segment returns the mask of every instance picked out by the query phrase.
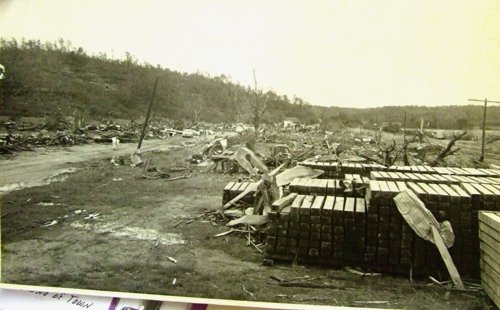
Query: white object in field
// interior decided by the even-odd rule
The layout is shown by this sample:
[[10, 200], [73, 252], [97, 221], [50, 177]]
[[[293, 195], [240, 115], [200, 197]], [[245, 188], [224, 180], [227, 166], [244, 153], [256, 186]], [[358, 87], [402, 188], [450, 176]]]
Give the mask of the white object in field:
[[118, 138], [114, 137], [112, 138], [111, 138], [114, 151], [115, 150], [117, 150], [119, 145], [120, 141]]
[[5, 77], [5, 68], [1, 63], [0, 65], [0, 80], [4, 79]]

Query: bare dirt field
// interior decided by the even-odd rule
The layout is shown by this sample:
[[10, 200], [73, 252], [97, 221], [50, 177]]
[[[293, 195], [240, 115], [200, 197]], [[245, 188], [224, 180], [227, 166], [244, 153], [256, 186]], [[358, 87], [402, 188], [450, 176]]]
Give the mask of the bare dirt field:
[[[409, 275], [383, 275], [379, 277], [362, 277], [346, 271], [311, 265], [292, 265], [288, 262], [277, 262], [272, 266], [262, 266], [265, 254], [246, 244], [245, 236], [235, 233], [220, 237], [213, 236], [228, 230], [223, 221], [214, 219], [213, 214], [221, 205], [223, 188], [229, 181], [246, 178], [243, 174], [206, 173], [203, 167], [190, 166], [192, 177], [173, 181], [166, 179], [151, 180], [138, 178], [144, 168], [110, 164], [110, 157], [120, 155], [128, 156], [135, 150], [136, 144], [122, 145], [120, 151], [113, 151], [109, 145], [91, 145], [59, 149], [45, 149], [23, 153], [11, 159], [1, 159], [0, 165], [2, 172], [1, 186], [11, 183], [39, 181], [62, 169], [75, 168], [75, 172], [67, 175], [64, 181], [7, 192], [1, 197], [2, 231], [2, 279], [4, 283], [36, 285], [222, 299], [343, 306], [420, 309], [490, 309], [482, 291], [459, 292], [434, 284], [425, 278], [413, 278], [411, 282]], [[143, 160], [150, 158], [153, 166], [174, 176], [185, 176], [188, 172], [172, 168], [186, 167], [186, 159], [191, 153], [190, 147], [178, 147], [187, 139], [176, 138], [162, 141], [146, 140], [143, 145]], [[288, 286], [273, 280], [271, 276], [288, 280], [301, 279], [317, 285], [309, 288]], [[261, 145], [266, 151], [270, 145]]]

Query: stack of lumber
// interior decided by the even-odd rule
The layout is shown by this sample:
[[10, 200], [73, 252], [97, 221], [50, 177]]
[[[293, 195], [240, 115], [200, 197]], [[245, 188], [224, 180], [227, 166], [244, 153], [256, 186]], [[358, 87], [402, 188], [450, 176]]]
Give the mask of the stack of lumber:
[[363, 262], [365, 251], [366, 202], [364, 198], [312, 195], [296, 195], [289, 206], [279, 210], [273, 207], [272, 211], [268, 213], [269, 221], [267, 232], [267, 251], [271, 257], [283, 259], [292, 259], [296, 258], [301, 261], [312, 262], [322, 262], [334, 265], [341, 265], [345, 262]]
[[496, 305], [498, 307], [500, 307], [500, 212], [480, 211], [479, 214], [479, 236], [481, 241], [480, 245], [481, 251], [481, 261], [480, 259], [482, 286], [487, 294]]
[[[331, 179], [321, 179], [299, 178], [293, 179], [289, 186], [289, 192], [307, 195], [331, 195], [342, 196], [342, 195], [354, 197], [355, 195], [361, 198], [365, 195], [363, 191], [356, 191], [356, 189], [360, 189], [369, 184], [369, 179], [355, 174], [346, 174], [345, 180]], [[348, 182], [349, 186], [348, 188], [340, 182]]]
[[443, 184], [449, 184], [472, 183], [492, 185], [500, 185], [500, 178], [491, 176], [480, 176], [482, 177], [474, 176], [447, 175], [433, 174], [411, 173], [395, 172], [373, 171], [370, 174], [370, 180], [397, 181], [405, 181], [430, 183]]
[[387, 167], [377, 164], [350, 163], [342, 163], [340, 166], [338, 162], [326, 162], [307, 160], [308, 161], [299, 162], [298, 165], [309, 167], [315, 169], [320, 169], [325, 171], [324, 176], [328, 178], [344, 178], [345, 174], [358, 174], [364, 176], [369, 176], [371, 171], [383, 171], [387, 170]]
[[237, 196], [242, 193], [248, 188], [255, 187], [246, 195], [239, 201], [253, 206], [257, 202], [260, 197], [257, 197], [256, 192], [255, 182], [229, 182], [223, 190], [223, 194], [222, 203], [224, 205], [231, 200]]

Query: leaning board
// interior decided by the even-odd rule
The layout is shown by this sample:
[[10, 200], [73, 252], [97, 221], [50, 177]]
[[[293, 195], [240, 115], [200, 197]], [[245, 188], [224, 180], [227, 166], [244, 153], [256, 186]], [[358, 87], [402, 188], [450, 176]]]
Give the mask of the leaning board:
[[500, 212], [484, 211], [479, 211], [479, 232], [481, 255], [481, 262], [480, 260], [482, 285], [485, 291], [495, 304], [500, 308]]

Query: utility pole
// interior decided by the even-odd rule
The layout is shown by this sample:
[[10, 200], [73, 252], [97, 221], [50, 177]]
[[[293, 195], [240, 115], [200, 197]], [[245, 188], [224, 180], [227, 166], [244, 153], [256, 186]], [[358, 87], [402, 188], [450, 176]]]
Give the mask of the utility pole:
[[[485, 129], [487, 110], [487, 106], [488, 100], [485, 98], [484, 100], [470, 99], [468, 100], [471, 101], [484, 102], [484, 111], [483, 115], [482, 132], [482, 140], [481, 155], [479, 159], [480, 163], [484, 161], [484, 157], [485, 137]], [[500, 103], [499, 101], [488, 101], [491, 103]]]
[[154, 99], [156, 92], [159, 76], [157, 76], [156, 79], [154, 87], [152, 96], [151, 97], [150, 104], [147, 113], [144, 125], [142, 130], [137, 149], [137, 153], [138, 151], [140, 154], [140, 150], [145, 134], [146, 130], [150, 115]]

